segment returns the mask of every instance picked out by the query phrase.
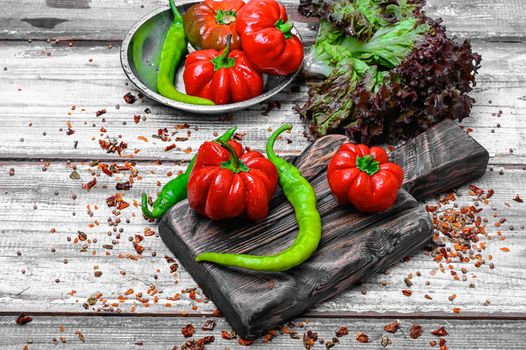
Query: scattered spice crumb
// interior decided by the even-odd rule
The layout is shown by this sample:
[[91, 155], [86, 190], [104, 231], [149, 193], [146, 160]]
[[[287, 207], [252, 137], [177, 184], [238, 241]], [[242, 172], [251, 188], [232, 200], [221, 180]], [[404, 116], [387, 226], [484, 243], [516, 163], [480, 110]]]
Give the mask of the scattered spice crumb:
[[32, 317], [31, 317], [27, 315], [22, 313], [23, 314], [18, 315], [18, 316], [15, 321], [17, 325], [24, 325], [32, 321], [33, 320]]
[[190, 337], [194, 334], [196, 329], [195, 328], [192, 324], [188, 324], [182, 328], [181, 331], [184, 337]]
[[392, 342], [390, 338], [384, 335], [381, 338], [380, 342], [383, 347], [387, 347], [388, 345], [392, 344]]
[[344, 336], [349, 334], [348, 327], [346, 326], [340, 326], [335, 332], [336, 337], [340, 338]]
[[434, 330], [431, 331], [431, 334], [438, 336], [447, 336], [448, 334], [447, 329], [446, 331], [445, 326], [440, 326], [438, 329]]
[[422, 328], [421, 326], [417, 324], [413, 324], [410, 329], [410, 337], [414, 339], [415, 339], [419, 338], [422, 334]]
[[384, 326], [384, 330], [387, 332], [392, 333], [396, 333], [396, 332], [399, 328], [400, 324], [398, 321], [394, 321]]
[[127, 104], [132, 104], [136, 102], [136, 97], [132, 94], [129, 92], [122, 96]]
[[357, 334], [356, 332], [356, 340], [361, 343], [367, 343], [369, 342], [369, 338], [368, 335], [362, 332], [358, 332]]

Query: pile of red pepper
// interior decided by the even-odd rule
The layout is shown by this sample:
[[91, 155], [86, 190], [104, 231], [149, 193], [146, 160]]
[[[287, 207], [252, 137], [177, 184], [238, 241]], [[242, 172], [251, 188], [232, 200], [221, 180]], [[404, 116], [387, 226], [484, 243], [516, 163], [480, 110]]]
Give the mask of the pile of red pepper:
[[264, 85], [262, 74], [279, 75], [288, 75], [299, 69], [304, 55], [303, 46], [299, 38], [292, 33], [293, 23], [289, 21], [284, 6], [274, 0], [251, 0], [246, 4], [241, 0], [226, 0], [220, 1], [206, 0], [191, 7], [184, 16], [184, 29], [189, 42], [198, 50], [188, 54], [185, 65], [184, 80], [186, 93], [211, 100], [217, 104], [224, 104], [243, 101], [257, 96], [262, 93]]

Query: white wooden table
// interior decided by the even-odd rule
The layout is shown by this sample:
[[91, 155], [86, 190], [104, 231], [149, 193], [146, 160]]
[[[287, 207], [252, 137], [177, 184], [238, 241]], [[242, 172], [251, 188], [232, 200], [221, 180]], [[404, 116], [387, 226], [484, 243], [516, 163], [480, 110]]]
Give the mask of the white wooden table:
[[[307, 88], [300, 82], [274, 99], [282, 105], [265, 114], [266, 104], [224, 117], [188, 115], [165, 107], [147, 99], [126, 105], [122, 95], [137, 92], [126, 80], [119, 63], [120, 40], [131, 25], [144, 14], [165, 4], [165, 0], [3, 0], [0, 5], [0, 176], [0, 349], [44, 348], [91, 348], [138, 348], [169, 349], [186, 341], [180, 328], [191, 322], [198, 328], [194, 339], [213, 334], [216, 340], [206, 348], [238, 348], [238, 339], [223, 340], [220, 331], [231, 329], [221, 317], [216, 317], [215, 306], [198, 292], [195, 299], [189, 291], [198, 286], [181, 267], [173, 273], [164, 257], [171, 254], [156, 235], [148, 236], [141, 243], [146, 249], [139, 260], [129, 237], [158, 227], [145, 221], [133, 203], [143, 191], [154, 193], [169, 179], [168, 172], [177, 173], [203, 140], [213, 138], [213, 133], [235, 124], [245, 134], [245, 145], [260, 149], [271, 130], [286, 121], [293, 123], [292, 143], [279, 150], [280, 154], [297, 154], [309, 143], [303, 136], [303, 123], [291, 107], [305, 99]], [[348, 326], [350, 334], [341, 338], [336, 348], [379, 348], [381, 336], [388, 335], [392, 342], [389, 348], [431, 348], [430, 341], [439, 339], [429, 332], [444, 324], [449, 333], [445, 338], [450, 349], [480, 348], [525, 349], [526, 324], [526, 230], [526, 204], [512, 200], [517, 194], [526, 200], [526, 2], [503, 0], [428, 0], [427, 13], [443, 18], [450, 34], [471, 39], [475, 50], [482, 54], [483, 61], [473, 96], [477, 101], [471, 116], [462, 123], [491, 154], [489, 172], [475, 184], [482, 188], [495, 190], [490, 206], [483, 211], [492, 240], [488, 241], [484, 256], [492, 255], [494, 266], [452, 263], [455, 272], [467, 268], [466, 281], [454, 281], [446, 264], [444, 273], [425, 251], [332, 300], [321, 304], [294, 321], [307, 323], [295, 329], [301, 337], [309, 328], [328, 341], [342, 324]], [[115, 183], [127, 180], [127, 172], [108, 177], [93, 166], [94, 159], [108, 164], [134, 161], [139, 177], [130, 191], [119, 191], [132, 206], [121, 211], [119, 226], [108, 226], [108, 218], [117, 219], [104, 200], [116, 193]], [[173, 131], [184, 122], [190, 124], [191, 135], [187, 141], [176, 141], [178, 148], [165, 152], [166, 143], [152, 137], [161, 127]], [[127, 158], [103, 151], [99, 145], [102, 129], [128, 143]], [[269, 345], [258, 339], [251, 348], [303, 348], [302, 340], [279, 334]], [[314, 39], [314, 26], [293, 15], [298, 27], [309, 43]], [[395, 334], [385, 333], [383, 325], [400, 319], [402, 329]], [[409, 328], [416, 322], [424, 328], [419, 339], [409, 338]], [[24, 326], [16, 325], [15, 318], [23, 311], [35, 319]], [[218, 322], [214, 331], [201, 331], [201, 324], [210, 318]], [[99, 173], [97, 185], [89, 192], [81, 187], [91, 179]], [[355, 333], [364, 331], [369, 337], [369, 344], [357, 343]], [[468, 187], [457, 190], [462, 196], [458, 203], [468, 203]], [[508, 220], [498, 228], [492, 225], [503, 216]], [[87, 234], [87, 240], [74, 243], [80, 232]], [[411, 288], [403, 280], [410, 274], [414, 275]], [[403, 288], [413, 290], [410, 297], [402, 295]], [[96, 112], [104, 108], [108, 113], [97, 117]], [[70, 178], [75, 168], [81, 179]], [[140, 123], [134, 123], [134, 115], [141, 115]], [[187, 136], [185, 128], [176, 136]]]

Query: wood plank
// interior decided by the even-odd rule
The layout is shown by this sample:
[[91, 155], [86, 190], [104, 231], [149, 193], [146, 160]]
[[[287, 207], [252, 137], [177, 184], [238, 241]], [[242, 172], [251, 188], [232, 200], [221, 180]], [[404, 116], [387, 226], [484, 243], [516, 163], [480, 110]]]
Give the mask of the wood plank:
[[[296, 215], [284, 196], [278, 193], [270, 205], [270, 216], [255, 223], [238, 219], [221, 222], [213, 222], [198, 215], [184, 201], [175, 206], [160, 221], [159, 232], [163, 240], [241, 336], [252, 337], [308, 309], [314, 304], [343, 292], [347, 288], [390, 266], [427, 245], [431, 239], [433, 230], [429, 215], [406, 191], [401, 191], [396, 204], [390, 210], [374, 215], [365, 215], [351, 211], [339, 205], [330, 193], [326, 179], [326, 169], [331, 158], [346, 138], [339, 135], [331, 135], [318, 139], [293, 162], [311, 183], [317, 195], [323, 230], [321, 242], [315, 254], [300, 266], [282, 273], [257, 272], [228, 268], [214, 264], [196, 262], [194, 257], [203, 252], [221, 252], [263, 255], [273, 255], [291, 245], [297, 233]], [[393, 152], [393, 157], [405, 171], [404, 188], [419, 198], [436, 195], [482, 176], [487, 167], [488, 152], [451, 121], [444, 121]]]
[[[231, 331], [228, 324], [223, 318], [167, 317], [104, 317], [100, 316], [66, 317], [36, 316], [32, 322], [22, 326], [15, 325], [15, 316], [0, 316], [0, 348], [7, 350], [20, 350], [27, 344], [29, 349], [40, 348], [53, 348], [53, 338], [63, 349], [106, 349], [125, 348], [170, 349], [176, 345], [180, 346], [188, 340], [213, 335], [215, 339], [213, 343], [206, 345], [206, 349], [243, 349], [238, 343], [238, 339], [226, 340], [221, 338], [221, 330]], [[522, 321], [504, 320], [448, 320], [404, 319], [400, 320], [400, 329], [394, 334], [385, 332], [382, 327], [396, 320], [392, 319], [346, 319], [336, 318], [307, 320], [302, 318], [295, 320], [296, 327], [289, 327], [290, 331], [298, 332], [299, 339], [292, 339], [290, 335], [280, 333], [269, 343], [264, 343], [260, 337], [249, 349], [303, 349], [302, 335], [309, 330], [317, 333], [319, 338], [330, 341], [341, 326], [348, 327], [349, 334], [340, 338], [334, 349], [381, 349], [381, 337], [386, 336], [393, 342], [386, 348], [399, 349], [423, 349], [430, 348], [430, 341], [439, 341], [440, 337], [431, 334], [430, 332], [444, 326], [449, 335], [441, 337], [447, 341], [446, 345], [451, 349], [466, 349], [470, 348], [485, 349], [524, 349], [522, 336], [526, 331], [526, 323]], [[194, 324], [196, 331], [193, 338], [184, 338], [180, 329], [189, 323]], [[409, 337], [409, 331], [414, 324], [422, 326], [422, 335], [416, 339]], [[207, 319], [217, 321], [214, 331], [202, 331], [201, 327]], [[359, 343], [355, 340], [357, 332], [362, 332], [368, 335], [369, 343]], [[84, 343], [79, 339], [78, 330], [84, 335]], [[318, 342], [313, 349], [326, 348]], [[65, 344], [60, 338], [64, 336]], [[303, 327], [298, 326], [303, 322]]]
[[[109, 49], [105, 46], [59, 46], [43, 43], [22, 43], [4, 42], [0, 44], [3, 53], [0, 63], [0, 98], [3, 102], [0, 107], [3, 122], [0, 126], [0, 157], [7, 158], [116, 159], [117, 155], [104, 153], [99, 146], [100, 128], [104, 127], [110, 136], [122, 135], [129, 146], [128, 154], [140, 148], [134, 159], [155, 160], [189, 159], [191, 155], [184, 152], [188, 146], [195, 150], [203, 140], [211, 138], [214, 132], [235, 124], [246, 134], [246, 145], [260, 149], [270, 134], [267, 128], [275, 128], [283, 122], [290, 122], [295, 126], [289, 137], [293, 143], [280, 145], [278, 151], [296, 155], [309, 144], [303, 137], [303, 123], [292, 109], [293, 105], [304, 101], [308, 89], [300, 80], [273, 99], [282, 105], [265, 115], [266, 104], [254, 106], [251, 110], [239, 112], [228, 116], [195, 116], [179, 112], [146, 99], [131, 105], [124, 103], [122, 96], [129, 91], [138, 92], [126, 84], [126, 79], [120, 67], [117, 46]], [[523, 44], [501, 43], [475, 43], [475, 49], [483, 54], [483, 62], [474, 96], [477, 102], [470, 117], [461, 124], [474, 129], [472, 135], [498, 159], [491, 161], [500, 164], [526, 164], [526, 127], [522, 121], [526, 108], [526, 56]], [[187, 123], [200, 131], [192, 130], [192, 137], [186, 142], [176, 142], [180, 148], [165, 153], [164, 148], [171, 143], [151, 138], [161, 128], [168, 128], [170, 132], [175, 131], [175, 125]], [[146, 116], [147, 120], [135, 125], [133, 115]], [[67, 121], [71, 121], [75, 134], [67, 136]], [[97, 118], [95, 113], [104, 108], [108, 112]], [[139, 135], [147, 137], [149, 142], [138, 140]], [[151, 114], [145, 114], [145, 108], [151, 109]], [[73, 147], [78, 140], [77, 150]]]
[[[0, 287], [0, 311], [92, 312], [93, 308], [85, 310], [81, 305], [99, 290], [110, 303], [118, 302], [117, 296], [130, 288], [145, 294], [149, 284], [155, 283], [161, 291], [159, 302], [147, 308], [135, 300], [128, 300], [118, 307], [124, 312], [130, 312], [131, 306], [137, 304], [137, 313], [178, 314], [182, 312], [211, 313], [216, 309], [211, 302], [207, 304], [192, 301], [187, 294], [181, 294], [181, 301], [171, 301], [166, 298], [196, 285], [187, 272], [180, 267], [175, 278], [171, 275], [169, 266], [162, 257], [170, 254], [159, 237], [146, 237], [143, 245], [146, 249], [141, 260], [119, 259], [118, 253], [135, 253], [133, 246], [127, 239], [135, 234], [142, 234], [147, 226], [157, 232], [157, 226], [142, 219], [139, 209], [132, 206], [124, 210], [121, 219], [122, 237], [112, 250], [103, 249], [105, 244], [111, 244], [116, 235], [107, 236], [107, 218], [113, 214], [105, 204], [105, 199], [114, 193], [117, 180], [103, 175], [98, 178], [98, 185], [89, 192], [81, 189], [81, 184], [91, 180], [88, 165], [74, 162], [68, 166], [62, 161], [54, 161], [42, 172], [42, 162], [0, 161], [0, 272], [5, 278]], [[473, 263], [453, 265], [458, 274], [461, 267], [468, 268], [467, 281], [454, 281], [448, 271], [440, 272], [432, 257], [422, 252], [389, 271], [386, 275], [377, 275], [363, 284], [313, 308], [312, 312], [319, 314], [347, 313], [353, 315], [364, 313], [401, 313], [452, 314], [453, 307], [462, 307], [462, 314], [526, 313], [523, 296], [526, 292], [526, 269], [522, 263], [526, 241], [522, 226], [526, 225], [525, 204], [513, 202], [512, 198], [517, 194], [526, 199], [525, 169], [519, 168], [495, 167], [475, 183], [484, 189], [493, 188], [496, 193], [480, 215], [489, 219], [488, 231], [496, 238], [487, 242], [486, 255], [493, 255], [495, 268], [490, 270], [488, 262], [480, 268], [474, 268]], [[137, 166], [142, 177], [129, 192], [122, 191], [125, 200], [139, 199], [142, 190], [152, 194], [159, 190], [155, 181], [164, 182], [168, 171], [175, 173], [181, 168], [168, 161], [161, 166], [142, 161]], [[76, 237], [78, 230], [85, 232], [90, 239], [97, 238], [97, 243], [92, 243], [86, 253], [80, 253], [80, 244], [67, 241], [66, 236]], [[418, 270], [422, 276], [413, 280], [413, 296], [405, 297], [400, 291], [406, 288], [404, 278], [411, 272], [414, 276]], [[499, 219], [491, 217], [496, 212], [509, 220], [500, 228], [507, 240], [500, 241], [492, 224]], [[459, 205], [471, 203], [465, 186], [460, 191]], [[82, 181], [69, 179], [72, 164], [77, 165]], [[91, 218], [85, 209], [89, 203], [93, 209], [95, 203], [100, 207]], [[99, 266], [104, 275], [98, 278], [94, 276], [93, 266]], [[458, 297], [451, 303], [447, 297], [455, 293]], [[65, 294], [73, 289], [77, 291], [75, 297]], [[96, 219], [101, 226], [89, 227]], [[510, 253], [499, 251], [503, 247], [509, 247]], [[10, 168], [15, 169], [15, 176], [9, 176]], [[482, 306], [488, 298], [492, 302], [487, 306]], [[476, 289], [469, 288], [469, 283], [475, 283]], [[97, 303], [93, 309], [98, 310], [102, 303]], [[425, 294], [430, 295], [434, 300], [425, 299]], [[125, 276], [120, 275], [121, 270], [128, 272]], [[57, 233], [51, 234], [50, 229], [55, 228]], [[129, 224], [124, 223], [127, 217], [131, 220]], [[156, 257], [151, 256], [151, 251], [156, 251]], [[164, 306], [168, 301], [173, 307]]]
[[[167, 3], [163, 0], [141, 0], [93, 1], [83, 0], [71, 1], [49, 0], [36, 3], [30, 0], [5, 0], [0, 20], [0, 39], [38, 39], [85, 40], [120, 41], [134, 22], [149, 12]], [[458, 37], [490, 40], [523, 41], [525, 36], [526, 28], [522, 17], [526, 10], [524, 2], [500, 0], [495, 1], [483, 0], [466, 1], [450, 0], [428, 0], [426, 11], [432, 17], [442, 17], [450, 34]], [[289, 13], [299, 28], [303, 28], [305, 19], [296, 14], [297, 1], [283, 1], [286, 5]], [[177, 1], [177, 3], [183, 3], [188, 1]]]

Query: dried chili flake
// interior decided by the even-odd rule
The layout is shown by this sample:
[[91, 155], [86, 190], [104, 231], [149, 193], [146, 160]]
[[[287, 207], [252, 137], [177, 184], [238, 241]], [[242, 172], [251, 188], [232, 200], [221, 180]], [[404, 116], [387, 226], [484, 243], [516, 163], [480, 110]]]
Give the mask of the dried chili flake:
[[215, 337], [213, 336], [205, 336], [205, 337], [198, 339], [198, 344], [203, 344], [203, 345], [211, 343], [215, 341]]
[[263, 334], [262, 338], [262, 342], [265, 343], [266, 343], [270, 342], [273, 338], [277, 336], [277, 332], [275, 329], [271, 329]]
[[410, 337], [414, 339], [415, 339], [419, 338], [422, 334], [422, 328], [421, 326], [417, 324], [413, 324], [410, 329]]
[[340, 338], [346, 335], [348, 335], [349, 331], [347, 326], [340, 326], [335, 332], [336, 337]]
[[438, 336], [447, 336], [448, 334], [448, 333], [444, 326], [442, 326], [435, 330], [433, 330], [432, 329], [431, 334]]
[[399, 328], [400, 324], [398, 321], [394, 321], [384, 326], [384, 330], [387, 332], [391, 333], [395, 333]]
[[309, 350], [315, 343], [318, 338], [318, 334], [314, 332], [311, 331], [313, 330], [308, 330], [303, 336], [303, 344], [305, 348], [305, 349]]
[[102, 109], [97, 111], [95, 112], [97, 113], [95, 113], [97, 117], [98, 117], [106, 113], [107, 112], [106, 109]]
[[106, 198], [106, 205], [109, 207], [113, 207], [117, 206], [117, 201], [118, 203], [119, 197], [117, 195], [113, 195], [113, 196]]
[[358, 332], [357, 334], [356, 332], [356, 341], [360, 342], [361, 343], [367, 343], [369, 342], [369, 338], [368, 335], [362, 332]]
[[403, 290], [402, 291], [403, 295], [408, 297], [412, 295], [412, 291], [410, 290], [405, 289]]
[[98, 179], [94, 178], [92, 180], [82, 186], [85, 189], [89, 192], [96, 184]]
[[202, 326], [201, 329], [204, 331], [213, 331], [216, 325], [216, 321], [214, 320], [206, 320]]
[[87, 234], [81, 231], [78, 231], [78, 240], [81, 241], [86, 241], [87, 239]]
[[24, 325], [32, 321], [33, 320], [32, 317], [29, 316], [22, 313], [23, 314], [18, 315], [18, 316], [15, 321], [17, 325]]
[[252, 339], [245, 339], [239, 338], [238, 341], [239, 344], [243, 346], [249, 346], [253, 344], [254, 342], [254, 340]]
[[79, 330], [76, 330], [75, 333], [78, 337], [80, 341], [84, 343], [85, 341], [85, 337], [83, 333]]
[[523, 203], [524, 202], [522, 198], [517, 194], [513, 199], [515, 201], [519, 203]]
[[169, 151], [175, 148], [176, 148], [176, 144], [174, 143], [171, 144], [167, 146], [166, 146], [164, 150], [167, 151]]
[[117, 208], [118, 210], [122, 210], [128, 207], [129, 207], [130, 204], [127, 202], [123, 201], [118, 203]]
[[132, 104], [136, 102], [136, 97], [132, 94], [129, 92], [123, 96], [124, 100], [127, 104]]
[[131, 185], [130, 181], [125, 181], [127, 182], [117, 183], [116, 185], [116, 189], [119, 190], [130, 190], [132, 187], [132, 183]]
[[499, 249], [502, 251], [505, 252], [510, 252], [510, 249], [506, 247], [503, 247]]
[[484, 192], [484, 190], [480, 188], [475, 185], [469, 185], [470, 190], [473, 191], [474, 194], [478, 196], [481, 196]]
[[224, 330], [222, 330], [221, 333], [221, 337], [226, 340], [231, 340], [235, 338], [237, 336], [235, 331], [231, 331], [231, 332]]
[[100, 147], [108, 153], [117, 153], [122, 156], [122, 152], [129, 146], [124, 141], [118, 142], [118, 140], [114, 138], [112, 138], [108, 141], [101, 139], [100, 138], [99, 143]]
[[184, 337], [190, 337], [194, 334], [196, 329], [195, 328], [192, 324], [187, 324], [186, 326], [182, 327], [181, 331]]
[[133, 245], [135, 249], [138, 254], [142, 254], [145, 248], [141, 245], [137, 243], [133, 242]]
[[112, 177], [113, 173], [109, 166], [108, 165], [103, 163], [99, 163], [97, 166], [102, 172], [111, 177]]

